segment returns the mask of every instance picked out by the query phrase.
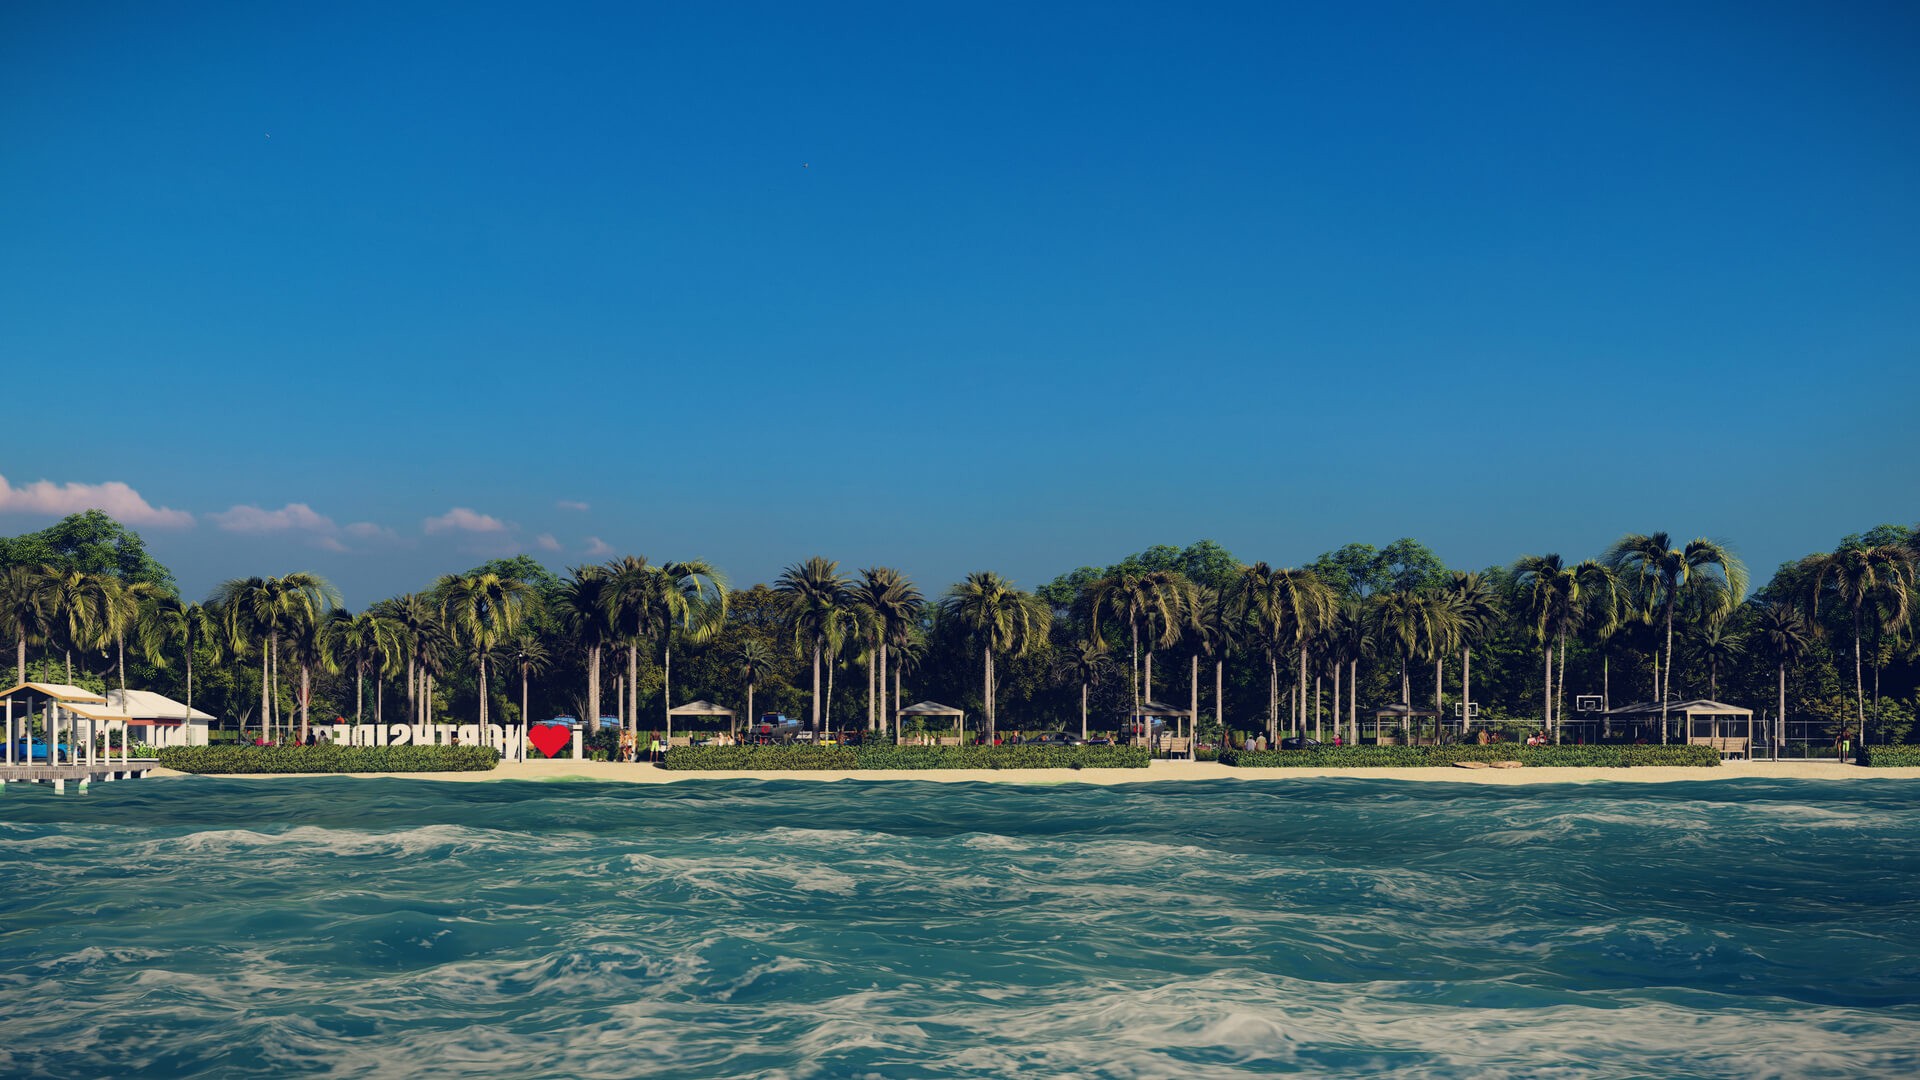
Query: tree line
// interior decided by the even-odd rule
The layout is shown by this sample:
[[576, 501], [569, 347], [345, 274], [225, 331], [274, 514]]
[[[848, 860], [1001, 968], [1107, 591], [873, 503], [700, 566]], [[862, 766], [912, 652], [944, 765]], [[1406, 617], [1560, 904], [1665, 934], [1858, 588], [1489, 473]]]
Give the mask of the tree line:
[[1731, 701], [1806, 730], [1898, 742], [1912, 737], [1920, 657], [1915, 648], [1920, 532], [1886, 524], [1780, 567], [1758, 592], [1728, 545], [1656, 532], [1623, 536], [1588, 559], [1543, 552], [1479, 570], [1451, 569], [1417, 540], [1348, 545], [1295, 567], [1243, 561], [1213, 542], [1154, 547], [1105, 567], [1082, 567], [1028, 591], [994, 571], [977, 572], [930, 597], [896, 568], [845, 569], [825, 556], [796, 561], [771, 582], [737, 589], [707, 560], [655, 561], [633, 554], [556, 573], [527, 556], [492, 561], [352, 612], [329, 581], [309, 572], [227, 580], [198, 602], [184, 597], [134, 533], [96, 511], [0, 543], [0, 631], [14, 646], [16, 675], [105, 687], [134, 681], [206, 707], [251, 737], [303, 738], [316, 717], [387, 722], [614, 716], [627, 733], [674, 727], [667, 709], [698, 697], [802, 718], [811, 728], [897, 734], [897, 712], [913, 696], [964, 707], [983, 736], [1014, 728], [1122, 732], [1142, 715], [1191, 710], [1201, 731], [1359, 737], [1359, 718], [1385, 706], [1413, 725], [1472, 711], [1474, 723], [1567, 734], [1569, 696], [1658, 703], [1658, 737], [1671, 735], [1667, 704], [1697, 696]]

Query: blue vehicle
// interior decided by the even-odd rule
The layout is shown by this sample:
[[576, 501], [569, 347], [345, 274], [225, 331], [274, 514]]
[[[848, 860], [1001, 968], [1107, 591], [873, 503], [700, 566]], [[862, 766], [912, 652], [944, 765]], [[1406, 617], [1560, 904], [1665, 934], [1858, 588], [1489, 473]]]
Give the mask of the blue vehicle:
[[[27, 763], [44, 763], [48, 761], [47, 744], [41, 738], [33, 737], [29, 746], [29, 739], [23, 737], [15, 742], [15, 761]], [[57, 746], [59, 756], [64, 760], [71, 757], [70, 747], [64, 743]]]

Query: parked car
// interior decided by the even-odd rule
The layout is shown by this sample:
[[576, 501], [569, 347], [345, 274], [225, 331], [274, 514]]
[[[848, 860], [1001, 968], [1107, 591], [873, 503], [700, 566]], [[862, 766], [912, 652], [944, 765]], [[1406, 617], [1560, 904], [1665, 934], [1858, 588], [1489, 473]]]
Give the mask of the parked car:
[[1283, 738], [1280, 743], [1280, 750], [1299, 750], [1319, 747], [1323, 745], [1317, 740], [1300, 736]]
[[1079, 737], [1066, 732], [1039, 732], [1015, 740], [1015, 745], [1062, 746], [1076, 746], [1085, 745]]
[[[47, 745], [43, 739], [34, 736], [29, 744], [29, 738], [24, 737], [16, 741], [15, 750], [15, 760], [27, 763], [42, 762], [48, 761]], [[69, 745], [64, 743], [57, 746], [58, 754], [63, 761], [71, 756]]]
[[1088, 746], [1108, 746], [1115, 745], [1114, 740], [1108, 737], [1101, 736], [1088, 739], [1084, 744]]

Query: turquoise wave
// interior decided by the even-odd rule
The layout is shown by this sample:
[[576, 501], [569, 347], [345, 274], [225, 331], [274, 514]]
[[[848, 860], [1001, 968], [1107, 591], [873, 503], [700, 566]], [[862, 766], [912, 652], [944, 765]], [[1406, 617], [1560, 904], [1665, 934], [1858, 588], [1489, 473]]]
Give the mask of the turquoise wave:
[[1493, 787], [1334, 779], [1119, 787], [704, 781], [661, 786], [184, 778], [98, 785], [84, 798], [9, 785], [0, 808], [0, 1075], [772, 1077], [1231, 1077], [1280, 1073], [1430, 1077], [1852, 1077], [1920, 1074], [1920, 787], [1898, 781]]

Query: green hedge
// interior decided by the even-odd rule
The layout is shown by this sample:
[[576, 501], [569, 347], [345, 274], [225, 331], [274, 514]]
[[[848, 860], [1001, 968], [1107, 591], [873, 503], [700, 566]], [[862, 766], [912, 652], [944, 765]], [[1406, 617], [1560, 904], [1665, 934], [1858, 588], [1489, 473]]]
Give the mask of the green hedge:
[[1712, 747], [1684, 745], [1670, 746], [1571, 745], [1530, 747], [1515, 745], [1468, 745], [1436, 747], [1325, 747], [1300, 750], [1252, 751], [1223, 751], [1221, 761], [1227, 765], [1246, 768], [1382, 768], [1451, 766], [1454, 762], [1517, 760], [1530, 767], [1719, 766], [1721, 757]]
[[784, 770], [843, 771], [857, 768], [855, 748], [844, 746], [820, 746], [800, 744], [760, 746], [672, 747], [665, 754], [665, 765], [670, 770], [695, 771], [733, 770], [764, 771]]
[[1899, 745], [1895, 746], [1866, 746], [1864, 764], [1870, 767], [1920, 767], [1920, 746], [1912, 745]]
[[157, 751], [161, 767], [196, 774], [367, 773], [486, 771], [494, 769], [500, 757], [491, 747], [451, 746], [356, 747], [324, 744], [311, 746], [260, 747], [235, 746], [171, 747]]
[[1013, 746], [932, 747], [873, 744], [857, 747], [793, 745], [731, 747], [675, 747], [666, 753], [666, 768], [687, 771], [741, 770], [746, 771], [802, 770], [849, 771], [859, 770], [1146, 768], [1149, 754], [1144, 748]]

